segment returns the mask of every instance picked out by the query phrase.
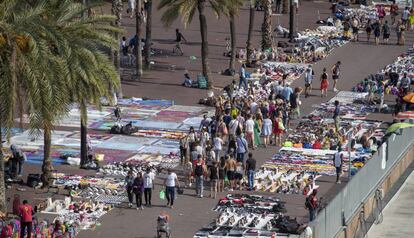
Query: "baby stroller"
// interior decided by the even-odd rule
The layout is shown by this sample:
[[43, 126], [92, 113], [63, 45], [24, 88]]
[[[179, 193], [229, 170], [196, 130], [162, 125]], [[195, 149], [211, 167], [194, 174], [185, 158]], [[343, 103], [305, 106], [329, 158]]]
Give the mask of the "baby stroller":
[[170, 238], [170, 229], [168, 219], [169, 218], [165, 215], [159, 215], [157, 219], [157, 238], [160, 238], [162, 233], [165, 233], [167, 238]]

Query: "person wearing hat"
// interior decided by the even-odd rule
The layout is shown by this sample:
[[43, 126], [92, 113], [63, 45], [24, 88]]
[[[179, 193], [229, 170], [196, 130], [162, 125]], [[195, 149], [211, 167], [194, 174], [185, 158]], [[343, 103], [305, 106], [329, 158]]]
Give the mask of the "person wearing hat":
[[341, 153], [342, 149], [341, 146], [338, 146], [338, 150], [334, 155], [333, 163], [335, 167], [336, 171], [336, 183], [339, 184], [341, 183], [340, 178], [340, 177], [342, 173], [343, 158], [343, 154]]

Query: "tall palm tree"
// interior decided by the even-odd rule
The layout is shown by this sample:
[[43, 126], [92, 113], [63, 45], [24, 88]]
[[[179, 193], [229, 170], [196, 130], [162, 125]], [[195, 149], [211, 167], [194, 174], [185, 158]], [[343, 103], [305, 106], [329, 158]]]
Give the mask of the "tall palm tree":
[[141, 7], [142, 9], [142, 0], [136, 0], [135, 12], [136, 16], [136, 43], [135, 47], [136, 59], [136, 75], [135, 80], [140, 80], [142, 76], [143, 72], [142, 65], [142, 45], [141, 41], [142, 37], [142, 31], [143, 13]]
[[255, 6], [256, 0], [250, 0], [249, 15], [249, 23], [248, 32], [248, 36], [246, 44], [247, 51], [246, 56], [247, 54], [247, 64], [251, 64], [252, 58], [251, 60], [252, 50], [253, 52], [252, 46], [252, 42], [251, 44], [252, 38], [254, 24], [255, 12]]
[[147, 0], [145, 4], [146, 18], [146, 34], [144, 51], [145, 59], [145, 67], [148, 69], [150, 66], [150, 56], [151, 52], [152, 36], [152, 0]]
[[182, 21], [185, 27], [192, 22], [195, 12], [198, 11], [200, 25], [201, 41], [202, 41], [201, 46], [202, 70], [203, 76], [206, 78], [209, 89], [212, 87], [210, 76], [210, 70], [208, 62], [208, 58], [209, 50], [208, 52], [207, 22], [205, 14], [206, 7], [211, 6], [213, 10], [216, 14], [218, 16], [222, 10], [223, 2], [224, 0], [161, 0], [158, 6], [158, 10], [159, 9], [167, 8], [163, 14], [161, 19], [167, 27], [171, 25], [175, 20], [181, 16]]
[[272, 11], [271, 0], [262, 0], [264, 7], [264, 18], [262, 26], [262, 50], [264, 50], [268, 49], [272, 47], [273, 40], [272, 31], [272, 23], [271, 19], [272, 15]]
[[229, 70], [233, 75], [235, 71], [236, 53], [236, 33], [235, 18], [239, 13], [240, 9], [243, 5], [244, 4], [244, 0], [228, 0], [224, 3], [226, 4], [223, 11], [228, 16], [229, 20], [230, 29], [231, 41], [231, 56], [229, 64]]
[[73, 0], [51, 0], [53, 8], [54, 6], [53, 16], [50, 16], [49, 20], [55, 22], [60, 30], [60, 35], [66, 44], [62, 45], [62, 53], [67, 61], [68, 65], [67, 72], [65, 76], [70, 95], [70, 101], [78, 103], [81, 111], [81, 165], [84, 165], [87, 158], [87, 107], [89, 102], [99, 107], [101, 106], [100, 101], [101, 97], [105, 97], [112, 99], [112, 89], [118, 90], [119, 86], [119, 74], [103, 50], [118, 47], [117, 41], [114, 37], [115, 34], [120, 32], [119, 28], [111, 26], [111, 23], [116, 17], [103, 15], [86, 18], [81, 18], [77, 17], [86, 9], [78, 4], [73, 4]]
[[[10, 129], [13, 125], [13, 121], [17, 103], [29, 113], [29, 127], [35, 132], [44, 128], [45, 134], [50, 135], [55, 120], [68, 109], [68, 91], [63, 89], [65, 85], [64, 73], [68, 64], [60, 55], [56, 47], [61, 39], [55, 34], [58, 29], [47, 21], [50, 10], [45, 1], [30, 2], [16, 0], [0, 1], [0, 69], [2, 80], [0, 80], [1, 123], [6, 129], [6, 138], [10, 137]], [[44, 175], [51, 171], [51, 164], [47, 152], [50, 145], [45, 139], [45, 156], [42, 168]], [[23, 109], [19, 109], [18, 113], [22, 113]]]
[[[115, 24], [116, 27], [120, 28], [121, 26], [122, 14], [123, 8], [123, 4], [122, 0], [112, 0], [112, 6], [111, 10], [112, 14], [116, 17]], [[119, 74], [120, 74], [120, 56], [119, 47], [116, 47], [113, 53], [114, 60], [114, 64]], [[122, 87], [119, 87], [118, 94], [117, 96], [122, 98]], [[119, 38], [119, 33], [116, 32], [115, 35], [116, 40], [119, 42], [120, 36]]]

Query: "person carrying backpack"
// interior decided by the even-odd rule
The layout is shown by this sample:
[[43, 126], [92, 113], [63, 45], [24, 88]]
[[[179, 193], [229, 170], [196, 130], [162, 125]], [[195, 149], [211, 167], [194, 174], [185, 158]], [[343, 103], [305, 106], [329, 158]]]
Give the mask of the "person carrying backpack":
[[312, 194], [307, 197], [306, 196], [305, 206], [309, 211], [309, 220], [310, 222], [314, 220], [315, 220], [317, 214], [317, 210], [319, 206], [318, 204], [318, 200], [316, 194], [317, 196], [317, 191], [315, 188], [312, 193]]
[[202, 160], [201, 156], [200, 154], [194, 170], [194, 174], [196, 179], [196, 195], [200, 198], [204, 197], [203, 196], [204, 184], [204, 175], [206, 171], [205, 168], [203, 158]]

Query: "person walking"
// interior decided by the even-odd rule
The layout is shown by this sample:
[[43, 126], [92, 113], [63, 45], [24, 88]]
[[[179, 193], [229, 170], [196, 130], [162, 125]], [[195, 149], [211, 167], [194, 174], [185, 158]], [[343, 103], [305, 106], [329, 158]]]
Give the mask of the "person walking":
[[404, 45], [405, 43], [405, 38], [404, 33], [406, 29], [406, 27], [404, 23], [400, 20], [397, 23], [396, 29], [397, 41], [397, 45]]
[[273, 130], [275, 145], [277, 146], [281, 146], [282, 141], [281, 137], [285, 130], [285, 128], [282, 117], [282, 112], [280, 111], [278, 111], [277, 115], [273, 123]]
[[229, 181], [230, 185], [229, 186], [229, 191], [233, 191], [233, 190], [235, 187], [234, 183], [235, 175], [236, 168], [237, 164], [236, 160], [233, 157], [233, 156], [226, 155], [226, 164], [225, 168], [227, 172], [227, 177]]
[[189, 147], [188, 136], [184, 135], [180, 140], [180, 164], [183, 165], [185, 164], [187, 158], [188, 148]]
[[11, 162], [12, 162], [11, 168], [12, 176], [15, 177], [18, 175], [18, 176], [22, 176], [23, 171], [23, 167], [24, 163], [27, 159], [25, 154], [19, 147], [14, 144], [13, 143], [10, 147], [12, 154]]
[[358, 17], [354, 17], [352, 20], [351, 24], [352, 26], [352, 31], [353, 37], [352, 35], [353, 41], [359, 41], [359, 22], [357, 18]]
[[377, 20], [372, 26], [374, 33], [375, 40], [375, 44], [377, 45], [379, 44], [379, 40], [381, 33], [381, 25], [379, 21]]
[[175, 39], [176, 44], [174, 48], [173, 47], [173, 52], [174, 54], [177, 50], [179, 52], [181, 56], [184, 54], [182, 49], [181, 44], [183, 40], [187, 43], [187, 41], [185, 37], [183, 35], [179, 30], [180, 29], [176, 29], [176, 41]]
[[332, 72], [333, 86], [333, 91], [335, 92], [339, 91], [337, 89], [337, 81], [339, 80], [340, 74], [340, 68], [341, 62], [339, 61], [337, 61], [332, 68]]
[[267, 146], [270, 142], [270, 138], [272, 131], [272, 124], [273, 124], [271, 119], [270, 119], [268, 115], [263, 121], [262, 129], [263, 141], [264, 147], [268, 147]]
[[367, 22], [365, 30], [367, 35], [367, 42], [369, 45], [370, 39], [370, 38], [372, 30], [371, 20], [367, 20], [369, 21]]
[[329, 84], [328, 79], [328, 74], [326, 72], [326, 67], [325, 69], [324, 67], [323, 72], [320, 78], [321, 83], [320, 87], [321, 89], [321, 97], [327, 97], [327, 92]]
[[310, 64], [306, 70], [305, 75], [305, 97], [308, 97], [311, 92], [312, 88], [312, 83], [314, 75], [314, 72], [311, 65]]
[[341, 174], [342, 174], [343, 156], [341, 152], [342, 150], [341, 146], [338, 146], [338, 150], [334, 155], [334, 164], [336, 171], [336, 183], [339, 184], [341, 183], [340, 178]]
[[224, 180], [226, 176], [226, 158], [223, 156], [221, 156], [219, 161], [218, 164], [218, 173], [219, 177], [218, 186], [218, 192], [222, 192], [224, 188]]
[[212, 166], [209, 169], [210, 187], [210, 198], [216, 199], [217, 195], [218, 187], [219, 171], [218, 166], [218, 162], [214, 161]]
[[133, 172], [131, 169], [129, 172], [128, 170], [127, 176], [125, 178], [125, 186], [128, 198], [128, 200], [129, 204], [128, 205], [130, 209], [132, 207], [133, 199], [133, 187], [134, 179]]
[[139, 172], [134, 180], [133, 185], [133, 190], [135, 195], [137, 208], [135, 209], [139, 210], [143, 210], [142, 196], [144, 191], [144, 180], [141, 172]]
[[177, 183], [179, 189], [180, 185], [177, 175], [170, 169], [168, 169], [167, 172], [168, 173], [166, 178], [164, 182], [164, 184], [166, 188], [167, 206], [173, 209], [175, 197], [175, 188]]
[[221, 134], [219, 133], [217, 133], [213, 140], [213, 143], [215, 155], [216, 160], [217, 162], [220, 158], [221, 156], [222, 147], [224, 143], [223, 139], [221, 138]]
[[292, 93], [289, 102], [290, 100], [291, 118], [292, 119], [296, 119], [300, 118], [300, 103], [301, 105], [300, 99], [300, 95], [302, 91], [302, 89], [298, 87], [296, 87], [293, 94]]
[[410, 9], [411, 8], [407, 7], [403, 10], [402, 14], [401, 19], [402, 22], [401, 22], [405, 27], [407, 30], [408, 26], [408, 21], [410, 14]]
[[410, 92], [411, 80], [408, 76], [406, 72], [402, 75], [404, 76], [401, 78], [399, 86], [403, 89], [403, 93], [404, 95]]
[[337, 134], [339, 132], [340, 120], [340, 107], [338, 99], [337, 101], [336, 99], [334, 103], [335, 107], [333, 117], [335, 125], [336, 131]]
[[248, 143], [249, 146], [254, 149], [254, 129], [255, 123], [253, 119], [251, 114], [248, 114], [247, 118], [248, 118], [245, 123], [245, 127], [246, 139]]
[[247, 93], [248, 87], [246, 76], [246, 73], [245, 68], [246, 68], [245, 64], [242, 64], [241, 69], [240, 67], [239, 78], [239, 88], [240, 90], [242, 86], [244, 87], [244, 91], [246, 91]]
[[249, 152], [248, 151], [248, 143], [246, 139], [244, 138], [242, 133], [237, 136], [236, 142], [237, 148], [236, 146], [237, 158], [237, 162], [240, 162], [244, 164], [245, 160], [244, 162], [245, 153]]
[[[27, 234], [26, 238], [27, 237], [30, 238], [32, 233], [32, 227], [33, 217], [34, 213], [32, 205], [29, 204], [27, 200], [23, 200], [23, 204], [21, 205], [19, 209], [20, 221], [20, 229], [21, 227], [20, 233], [20, 237], [23, 238]], [[27, 233], [26, 231], [27, 228]]]
[[133, 18], [135, 11], [135, 6], [136, 0], [128, 0], [128, 4], [127, 13], [131, 14], [130, 15], [130, 18]]
[[383, 38], [383, 42], [384, 44], [388, 44], [389, 39], [390, 35], [390, 28], [388, 24], [388, 21], [386, 20], [383, 25], [382, 28]]
[[317, 210], [319, 206], [318, 203], [317, 195], [317, 191], [315, 188], [312, 192], [312, 194], [307, 197], [305, 202], [305, 206], [309, 211], [309, 220], [310, 222], [314, 220], [316, 220], [315, 219], [317, 215]]
[[246, 168], [248, 180], [249, 190], [252, 191], [254, 190], [254, 179], [256, 167], [256, 161], [253, 157], [253, 153], [252, 155], [251, 151], [248, 155], [248, 159], [246, 161]]
[[150, 207], [152, 206], [152, 201], [151, 203], [152, 197], [152, 191], [154, 188], [154, 183], [155, 175], [151, 170], [150, 168], [147, 168], [145, 173], [143, 177], [144, 181], [144, 190], [145, 206]]
[[394, 25], [396, 22], [396, 18], [398, 15], [398, 5], [395, 0], [393, 0], [391, 5], [390, 8], [391, 21], [392, 21], [391, 25]]
[[196, 195], [200, 198], [204, 197], [203, 196], [204, 186], [204, 175], [206, 172], [205, 165], [203, 159], [200, 157], [197, 161], [196, 165], [195, 166], [194, 173], [196, 181]]

